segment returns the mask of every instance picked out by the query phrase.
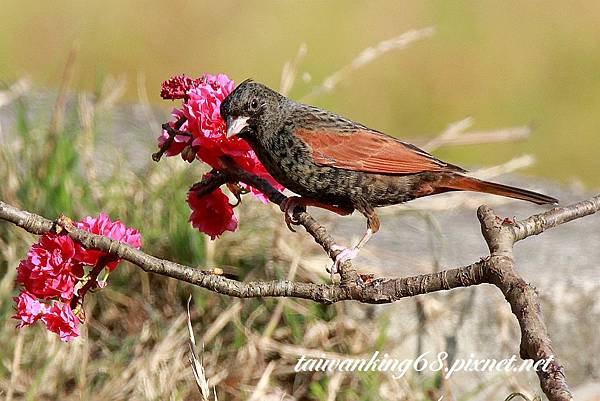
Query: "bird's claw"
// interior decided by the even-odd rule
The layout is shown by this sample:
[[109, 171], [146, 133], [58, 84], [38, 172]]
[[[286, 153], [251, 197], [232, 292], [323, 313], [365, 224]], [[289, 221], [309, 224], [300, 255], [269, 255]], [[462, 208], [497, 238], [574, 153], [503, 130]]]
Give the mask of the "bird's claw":
[[293, 217], [293, 212], [290, 212], [286, 211], [285, 214], [285, 222], [290, 231], [295, 232], [297, 231], [291, 226], [294, 225], [299, 225], [299, 224], [298, 220]]
[[332, 281], [335, 274], [339, 273], [339, 269], [341, 265], [347, 261], [354, 259], [358, 255], [359, 251], [358, 247], [349, 248], [339, 245], [335, 244], [331, 246], [331, 251], [340, 251], [335, 257], [334, 263], [329, 270], [331, 275]]
[[293, 232], [297, 232], [291, 225], [299, 225], [300, 223], [293, 215], [295, 208], [299, 206], [304, 206], [298, 201], [298, 197], [289, 197], [280, 204], [280, 208], [285, 215], [285, 220], [287, 227]]

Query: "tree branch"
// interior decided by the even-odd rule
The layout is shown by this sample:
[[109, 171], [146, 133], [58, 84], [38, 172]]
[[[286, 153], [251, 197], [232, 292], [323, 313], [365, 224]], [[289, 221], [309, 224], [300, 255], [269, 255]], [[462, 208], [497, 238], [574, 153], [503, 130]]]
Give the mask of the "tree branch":
[[551, 401], [569, 401], [573, 399], [565, 379], [563, 367], [554, 358], [554, 353], [545, 323], [542, 318], [541, 307], [536, 289], [527, 283], [514, 269], [513, 247], [515, 242], [578, 218], [592, 214], [600, 210], [600, 195], [564, 208], [555, 208], [544, 213], [532, 216], [522, 221], [514, 222], [500, 219], [490, 208], [484, 205], [478, 209], [478, 215], [481, 225], [482, 233], [488, 245], [492, 262], [486, 276], [490, 283], [496, 285], [503, 293], [518, 321], [521, 331], [520, 355], [522, 359], [531, 359], [535, 361], [552, 359], [545, 370], [536, 369], [543, 391]]
[[285, 280], [264, 282], [242, 282], [217, 275], [211, 270], [202, 270], [155, 257], [116, 240], [84, 231], [68, 223], [69, 219], [63, 217], [54, 222], [43, 217], [17, 208], [0, 201], [0, 219], [11, 222], [31, 233], [40, 235], [50, 233], [63, 232], [88, 249], [96, 249], [129, 261], [146, 271], [181, 280], [222, 294], [243, 298], [270, 297], [292, 297], [308, 299], [327, 304], [346, 300], [356, 300], [367, 303], [389, 303], [405, 297], [483, 283], [483, 273], [486, 262], [482, 260], [471, 265], [439, 272], [404, 278], [381, 278], [370, 281], [368, 285], [360, 282], [347, 286], [294, 282]]

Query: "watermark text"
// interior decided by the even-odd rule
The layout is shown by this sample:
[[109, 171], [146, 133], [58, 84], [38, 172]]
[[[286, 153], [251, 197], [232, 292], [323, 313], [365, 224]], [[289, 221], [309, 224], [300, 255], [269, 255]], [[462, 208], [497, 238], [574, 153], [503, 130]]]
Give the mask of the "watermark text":
[[324, 355], [320, 358], [308, 358], [303, 355], [299, 358], [294, 368], [295, 372], [389, 372], [395, 380], [401, 378], [411, 370], [418, 372], [428, 371], [433, 372], [442, 372], [446, 379], [450, 378], [455, 372], [499, 372], [548, 371], [550, 362], [554, 359], [553, 355], [546, 359], [541, 359], [537, 361], [529, 360], [519, 361], [516, 355], [501, 359], [486, 359], [476, 358], [472, 355], [468, 358], [459, 358], [449, 361], [449, 356], [447, 352], [432, 353], [426, 352], [413, 359], [400, 359], [392, 357], [385, 352], [382, 356], [379, 351], [375, 351], [370, 358], [328, 358]]

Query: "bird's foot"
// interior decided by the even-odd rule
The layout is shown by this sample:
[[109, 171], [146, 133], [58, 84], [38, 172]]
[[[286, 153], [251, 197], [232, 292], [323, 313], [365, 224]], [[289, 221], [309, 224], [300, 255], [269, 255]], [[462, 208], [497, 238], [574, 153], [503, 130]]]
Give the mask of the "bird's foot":
[[333, 276], [339, 272], [339, 267], [345, 262], [353, 259], [358, 256], [360, 250], [358, 247], [348, 248], [340, 245], [334, 244], [331, 248], [332, 251], [342, 251], [336, 255], [333, 265], [330, 269], [330, 273], [333, 281]]
[[280, 204], [280, 208], [285, 214], [285, 221], [289, 229], [293, 232], [295, 232], [291, 225], [299, 225], [300, 223], [294, 216], [294, 209], [298, 207], [303, 211], [306, 211], [306, 207], [309, 206], [317, 207], [331, 211], [341, 215], [348, 215], [352, 213], [354, 209], [352, 207], [331, 205], [308, 198], [299, 196], [292, 196], [287, 198]]
[[305, 205], [302, 198], [297, 196], [292, 196], [287, 198], [280, 204], [280, 208], [282, 212], [284, 212], [285, 216], [285, 220], [286, 224], [291, 231], [295, 233], [295, 229], [291, 225], [300, 225], [299, 221], [294, 217], [294, 211], [296, 207], [303, 207], [305, 211]]

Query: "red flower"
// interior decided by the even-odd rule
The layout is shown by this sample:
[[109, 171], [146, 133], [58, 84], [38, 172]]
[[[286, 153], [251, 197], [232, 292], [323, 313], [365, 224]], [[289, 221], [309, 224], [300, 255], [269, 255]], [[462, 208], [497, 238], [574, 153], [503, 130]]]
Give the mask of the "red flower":
[[220, 114], [220, 103], [234, 90], [234, 83], [224, 73], [216, 76], [205, 74], [194, 87], [187, 92], [187, 99], [182, 107], [182, 113], [186, 117], [188, 131], [194, 136], [191, 144], [198, 147], [197, 157], [204, 162], [217, 169], [221, 168], [218, 158], [226, 154], [235, 158], [242, 156], [250, 150], [249, 144], [239, 138], [227, 138], [225, 134], [226, 125]]
[[[41, 237], [39, 242], [31, 246], [26, 259], [21, 261], [17, 269], [17, 282], [25, 287], [18, 296], [13, 298], [16, 304], [16, 314], [12, 317], [19, 320], [18, 328], [33, 324], [41, 318], [47, 329], [58, 334], [63, 342], [79, 336], [78, 325], [81, 321], [74, 314], [70, 306], [78, 281], [97, 280], [96, 274], [84, 275], [83, 264], [96, 265], [99, 259], [107, 254], [100, 251], [86, 249], [75, 243], [67, 235], [47, 234]], [[139, 231], [127, 227], [119, 221], [112, 222], [103, 212], [98, 218], [87, 217], [76, 224], [79, 228], [95, 234], [104, 235], [137, 248], [141, 246]], [[117, 266], [118, 260], [113, 259], [105, 267], [110, 270]], [[54, 300], [52, 307], [38, 300]], [[97, 281], [97, 286], [101, 288], [106, 286], [106, 281]], [[81, 302], [85, 294], [78, 293]]]
[[80, 335], [78, 328], [80, 322], [79, 318], [75, 316], [69, 305], [57, 302], [56, 302], [40, 317], [48, 330], [59, 335], [61, 341], [67, 342]]
[[[141, 234], [135, 229], [127, 227], [118, 220], [112, 222], [106, 213], [101, 213], [97, 218], [87, 217], [80, 222], [75, 223], [77, 227], [88, 232], [109, 237], [115, 240], [127, 243], [131, 246], [139, 249], [141, 246]], [[101, 257], [108, 254], [97, 250], [87, 250], [77, 243], [75, 259], [86, 265], [96, 265]], [[108, 270], [114, 270], [121, 259], [112, 261], [106, 265]]]
[[[195, 157], [215, 169], [222, 169], [219, 158], [226, 155], [232, 158], [239, 167], [270, 182], [273, 187], [281, 191], [285, 188], [275, 181], [261, 163], [247, 142], [237, 136], [226, 138], [226, 124], [220, 114], [220, 104], [234, 90], [234, 82], [223, 74], [214, 75], [204, 74], [201, 78], [194, 80], [185, 76], [176, 76], [163, 83], [161, 93], [162, 98], [175, 99], [183, 99], [182, 109], [174, 109], [172, 115], [175, 120], [169, 123], [173, 128], [177, 120], [181, 125], [178, 131], [190, 133], [190, 136], [176, 135], [166, 152], [169, 157], [181, 153], [183, 160], [190, 161]], [[188, 202], [194, 211], [190, 219], [194, 227], [210, 235], [213, 239], [226, 230], [234, 231], [238, 224], [225, 196], [220, 190], [208, 196], [212, 201], [193, 199], [193, 195], [188, 195]], [[242, 187], [249, 189], [254, 196], [267, 204], [268, 199], [256, 189], [241, 183]], [[158, 140], [160, 148], [164, 145], [170, 135], [164, 129]], [[211, 207], [219, 211], [218, 215], [207, 217], [206, 211]], [[211, 220], [203, 223], [200, 218], [208, 218]]]
[[73, 259], [75, 255], [75, 243], [67, 236], [48, 234], [41, 237], [40, 241], [31, 247], [25, 260], [21, 261], [17, 269], [17, 282], [23, 284], [28, 292], [42, 299], [47, 299], [59, 297], [66, 301], [72, 298], [76, 280], [83, 272], [78, 262]]
[[160, 94], [163, 99], [183, 99], [186, 95], [187, 91], [196, 85], [197, 80], [191, 78], [184, 75], [179, 75], [173, 77], [166, 81], [161, 85], [161, 92]]
[[44, 304], [40, 303], [38, 298], [26, 291], [22, 291], [18, 296], [13, 298], [16, 304], [16, 313], [12, 318], [21, 320], [16, 327], [21, 328], [30, 325], [34, 323], [41, 318], [45, 308]]
[[235, 231], [237, 228], [237, 219], [226, 195], [219, 189], [217, 189], [210, 194], [198, 197], [194, 191], [188, 192], [187, 201], [192, 211], [189, 221], [191, 222], [193, 227], [209, 235], [213, 240], [219, 236], [225, 231]]

